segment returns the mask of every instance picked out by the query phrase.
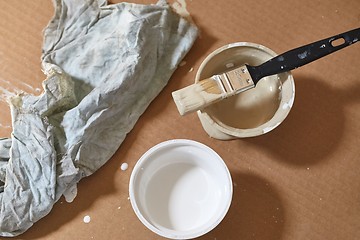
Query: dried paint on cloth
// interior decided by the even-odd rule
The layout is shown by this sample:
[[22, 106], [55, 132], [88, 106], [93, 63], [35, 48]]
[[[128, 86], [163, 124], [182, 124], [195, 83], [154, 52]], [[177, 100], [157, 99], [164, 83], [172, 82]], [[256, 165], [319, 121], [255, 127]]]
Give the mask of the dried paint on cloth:
[[139, 117], [167, 83], [172, 74], [197, 37], [197, 28], [174, 12], [164, 0], [152, 5], [142, 5], [123, 3], [110, 5], [104, 0], [73, 1], [69, 0], [56, 0], [54, 17], [44, 31], [42, 67], [48, 77], [43, 83], [44, 92], [41, 96], [23, 95], [12, 98], [10, 104], [12, 116], [13, 133], [11, 138], [0, 139], [0, 236], [15, 236], [21, 234], [49, 212], [54, 204], [66, 190], [72, 187], [81, 179], [92, 174], [105, 163], [116, 151]]

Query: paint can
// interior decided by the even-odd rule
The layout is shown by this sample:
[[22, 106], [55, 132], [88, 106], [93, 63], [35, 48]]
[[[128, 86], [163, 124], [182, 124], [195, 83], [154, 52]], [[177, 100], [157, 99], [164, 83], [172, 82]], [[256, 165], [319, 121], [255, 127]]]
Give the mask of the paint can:
[[[222, 140], [259, 136], [272, 130], [282, 123], [290, 111], [294, 102], [295, 92], [295, 86], [293, 77], [290, 72], [287, 72], [263, 78], [259, 81], [255, 88], [249, 90], [209, 106], [202, 110], [197, 111], [198, 116], [204, 129], [211, 137]], [[195, 82], [211, 77], [212, 75], [227, 71], [245, 64], [256, 66], [268, 60], [277, 55], [274, 51], [262, 45], [246, 42], [239, 42], [226, 45], [216, 50], [206, 57], [200, 66], [195, 78]]]
[[227, 167], [219, 155], [210, 148], [201, 143], [190, 140], [179, 139], [163, 142], [149, 149], [139, 160], [136, 164], [131, 174], [129, 187], [130, 201], [136, 215], [145, 226], [152, 231], [161, 236], [172, 239], [192, 239], [201, 236], [215, 228], [222, 220], [228, 211], [232, 198], [232, 183], [231, 176]]

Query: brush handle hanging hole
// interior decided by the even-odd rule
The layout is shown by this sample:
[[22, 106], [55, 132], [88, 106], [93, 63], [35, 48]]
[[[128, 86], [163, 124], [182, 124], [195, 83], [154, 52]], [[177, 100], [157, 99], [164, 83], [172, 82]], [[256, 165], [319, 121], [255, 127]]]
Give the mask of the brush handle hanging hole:
[[341, 46], [346, 43], [346, 41], [343, 37], [339, 37], [339, 38], [334, 39], [330, 41], [331, 46], [333, 47], [337, 47]]
[[295, 69], [318, 59], [335, 52], [350, 45], [354, 43], [359, 42], [360, 36], [360, 27], [334, 36], [299, 47], [281, 54], [274, 58], [269, 60], [261, 65], [255, 66], [248, 66], [248, 69], [255, 83], [264, 77]]

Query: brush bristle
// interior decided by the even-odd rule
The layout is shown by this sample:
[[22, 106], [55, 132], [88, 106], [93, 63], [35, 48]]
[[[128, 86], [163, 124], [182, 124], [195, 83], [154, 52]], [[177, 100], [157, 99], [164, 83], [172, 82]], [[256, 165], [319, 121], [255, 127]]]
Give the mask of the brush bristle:
[[176, 105], [180, 114], [183, 115], [190, 113], [203, 108], [216, 101], [220, 100], [222, 97], [221, 93], [222, 93], [217, 84], [214, 80], [210, 79], [206, 79], [197, 83], [189, 86], [179, 90], [172, 93], [173, 98]]
[[211, 79], [206, 79], [198, 82], [198, 84], [202, 86], [204, 91], [208, 92], [209, 93], [217, 94], [221, 94], [222, 92], [218, 85], [218, 83], [214, 80], [210, 78]]

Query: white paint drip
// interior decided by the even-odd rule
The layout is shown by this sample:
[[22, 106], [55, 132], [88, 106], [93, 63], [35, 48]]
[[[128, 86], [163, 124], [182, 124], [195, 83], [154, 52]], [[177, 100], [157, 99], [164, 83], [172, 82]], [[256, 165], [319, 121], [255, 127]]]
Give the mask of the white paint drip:
[[34, 92], [39, 92], [42, 91], [38, 88], [35, 88], [32, 86], [24, 82], [21, 82], [22, 85]]
[[7, 89], [0, 86], [0, 100], [4, 102], [8, 103], [8, 99], [13, 98], [11, 97], [15, 97], [19, 94], [23, 92], [22, 91], [17, 89], [16, 88], [15, 92], [10, 91]]
[[306, 50], [305, 52], [304, 52], [300, 54], [298, 54], [298, 58], [301, 59], [303, 59], [307, 57], [308, 53]]
[[[4, 102], [8, 102], [8, 99], [15, 97], [20, 94], [25, 93], [22, 89], [17, 88], [13, 86], [12, 86], [11, 82], [8, 81], [3, 79], [0, 79], [0, 100]], [[4, 85], [6, 85], [9, 87], [4, 87]]]
[[83, 219], [84, 223], [90, 223], [91, 219], [92, 218], [88, 215], [86, 215], [86, 217], [85, 215]]
[[0, 79], [0, 82], [4, 83], [8, 85], [12, 85], [11, 84], [9, 81], [2, 79]]
[[122, 163], [120, 168], [121, 168], [122, 171], [124, 171], [128, 169], [128, 164], [126, 163]]
[[179, 66], [181, 67], [186, 65], [187, 62], [185, 61], [181, 61], [183, 62], [180, 62]]
[[65, 198], [66, 202], [70, 203], [73, 202], [73, 201], [77, 195], [77, 185], [75, 182], [75, 184], [68, 188], [63, 194]]
[[[5, 102], [3, 103], [9, 104], [9, 100], [21, 94], [28, 93], [22, 89], [15, 87], [10, 81], [0, 78], [0, 102]], [[21, 81], [17, 81], [22, 85], [26, 87], [26, 88], [31, 90], [32, 92], [41, 93], [42, 90], [39, 88], [35, 88], [28, 84]], [[11, 126], [0, 122], [0, 127], [3, 128], [11, 128]]]
[[[0, 85], [5, 85], [9, 86], [10, 87], [6, 88], [8, 91], [8, 89], [12, 89], [15, 92], [25, 92], [25, 90], [18, 88], [14, 87], [12, 83], [10, 81], [2, 79], [0, 79]], [[29, 84], [26, 83], [20, 80], [17, 80], [17, 82], [24, 86], [31, 91], [34, 92], [40, 93], [41, 91], [41, 89], [39, 88], [35, 88]], [[0, 86], [0, 89], [5, 89], [2, 86]]]
[[3, 128], [11, 128], [11, 126], [9, 125], [5, 125], [0, 123], [0, 127]]
[[176, 0], [172, 5], [172, 7], [176, 13], [177, 13], [181, 16], [191, 21], [192, 22], [190, 15], [190, 14], [187, 10], [187, 5], [186, 0]]

